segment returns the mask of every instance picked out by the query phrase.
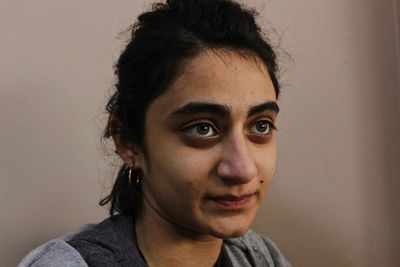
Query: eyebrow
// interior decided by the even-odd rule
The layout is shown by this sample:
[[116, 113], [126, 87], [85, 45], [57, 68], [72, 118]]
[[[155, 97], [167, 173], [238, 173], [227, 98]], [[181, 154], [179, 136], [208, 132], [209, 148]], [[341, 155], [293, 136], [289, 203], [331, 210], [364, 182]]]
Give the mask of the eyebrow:
[[215, 114], [221, 117], [228, 117], [230, 113], [230, 108], [227, 106], [219, 104], [216, 104], [204, 102], [191, 102], [172, 112], [170, 116], [183, 115], [191, 115], [199, 113], [206, 113]]
[[[191, 115], [201, 113], [207, 113], [216, 115], [225, 118], [230, 116], [231, 110], [228, 106], [224, 105], [204, 102], [191, 102], [173, 111], [169, 116], [172, 117], [182, 115]], [[279, 110], [278, 104], [274, 101], [267, 101], [267, 102], [260, 104], [250, 108], [247, 115], [248, 117], [260, 112], [265, 111], [272, 111], [278, 114]]]
[[279, 113], [279, 107], [276, 101], [267, 101], [267, 102], [260, 104], [249, 109], [248, 116], [249, 117], [257, 113], [264, 111], [272, 111], [275, 113]]

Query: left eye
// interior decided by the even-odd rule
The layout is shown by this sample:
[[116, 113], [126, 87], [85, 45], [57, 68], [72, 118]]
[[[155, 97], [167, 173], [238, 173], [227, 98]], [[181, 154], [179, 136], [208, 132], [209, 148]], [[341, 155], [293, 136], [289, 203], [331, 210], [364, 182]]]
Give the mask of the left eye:
[[198, 123], [187, 128], [186, 131], [189, 135], [193, 136], [202, 137], [208, 137], [213, 135], [216, 133], [213, 127], [208, 123]]
[[256, 134], [266, 135], [270, 133], [272, 127], [273, 128], [274, 128], [271, 122], [267, 120], [261, 120], [259, 121], [258, 121], [251, 126], [251, 132], [255, 133]]

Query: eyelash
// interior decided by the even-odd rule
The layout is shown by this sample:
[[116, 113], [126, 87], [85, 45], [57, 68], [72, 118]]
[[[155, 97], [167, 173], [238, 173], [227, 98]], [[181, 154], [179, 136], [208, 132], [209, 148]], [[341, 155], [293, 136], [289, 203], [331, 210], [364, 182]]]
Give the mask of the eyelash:
[[[189, 136], [197, 138], [211, 138], [210, 136], [200, 135], [202, 134], [195, 136], [197, 135], [189, 132], [192, 130], [196, 131], [194, 130], [198, 129], [198, 127], [202, 126], [206, 126], [214, 132], [214, 134], [217, 132], [216, 127], [211, 124], [213, 123], [205, 122], [199, 122], [192, 124], [187, 127], [186, 127], [183, 129], [185, 133], [187, 133]], [[213, 134], [212, 136], [214, 136]]]
[[264, 120], [259, 120], [253, 123], [251, 128], [256, 127], [257, 125], [257, 123], [266, 123], [268, 131], [265, 133], [260, 133], [255, 135], [267, 136], [271, 134], [273, 130], [277, 130], [276, 126], [270, 121], [268, 120], [262, 119]]
[[[187, 133], [190, 136], [196, 138], [211, 138], [215, 137], [214, 134], [218, 132], [213, 124], [209, 122], [197, 122], [186, 127], [182, 130]], [[266, 123], [267, 125], [267, 129], [268, 129], [267, 133], [258, 133], [252, 134], [252, 135], [264, 137], [269, 136], [272, 132], [273, 130], [277, 130], [276, 126], [269, 120], [263, 119], [262, 120], [258, 120], [253, 123], [252, 122], [251, 128], [257, 126], [257, 123]], [[198, 130], [200, 126], [204, 126], [209, 127], [209, 131], [210, 129], [213, 131], [213, 135], [203, 135], [199, 134], [199, 135], [191, 133], [193, 134], [188, 133], [192, 130]]]

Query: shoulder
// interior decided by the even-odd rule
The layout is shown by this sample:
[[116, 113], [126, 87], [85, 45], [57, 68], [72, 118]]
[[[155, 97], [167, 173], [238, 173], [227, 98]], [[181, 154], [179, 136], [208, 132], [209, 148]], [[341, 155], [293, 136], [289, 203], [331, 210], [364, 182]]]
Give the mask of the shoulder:
[[281, 267], [291, 267], [290, 263], [288, 262], [280, 251], [276, 244], [271, 240], [256, 233], [250, 229], [242, 236], [236, 238], [232, 238], [224, 240], [224, 247], [229, 257], [232, 262], [233, 266], [258, 266]]
[[68, 240], [76, 234], [87, 229], [91, 227], [90, 225], [86, 225], [75, 231], [69, 233], [59, 238], [49, 241], [44, 244], [33, 250], [22, 259], [18, 266], [21, 267], [28, 267], [51, 266], [73, 266], [82, 267], [87, 265], [81, 256], [79, 252], [67, 243]]
[[91, 228], [76, 235], [68, 241], [68, 244], [76, 249], [87, 263], [91, 266], [142, 266], [143, 263], [134, 242], [133, 220], [131, 216], [116, 215], [109, 218]]
[[117, 215], [108, 218], [99, 224], [87, 225], [75, 231], [69, 233], [59, 238], [48, 242], [29, 253], [20, 263], [18, 267], [60, 266], [135, 266], [140, 267], [145, 265], [135, 245], [133, 238], [133, 222], [132, 218], [128, 216]]

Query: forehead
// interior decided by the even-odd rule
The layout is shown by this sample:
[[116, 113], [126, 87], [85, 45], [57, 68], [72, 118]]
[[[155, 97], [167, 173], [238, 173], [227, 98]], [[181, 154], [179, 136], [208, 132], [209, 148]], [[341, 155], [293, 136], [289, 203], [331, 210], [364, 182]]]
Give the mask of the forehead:
[[246, 110], [250, 106], [256, 105], [266, 101], [276, 101], [275, 91], [267, 70], [264, 64], [257, 57], [248, 55], [242, 55], [232, 51], [224, 50], [207, 50], [199, 55], [184, 62], [182, 66], [181, 72], [178, 77], [162, 95], [155, 100], [150, 107], [154, 106], [159, 111], [163, 110], [165, 112], [190, 102], [208, 102], [226, 105], [234, 110]]

